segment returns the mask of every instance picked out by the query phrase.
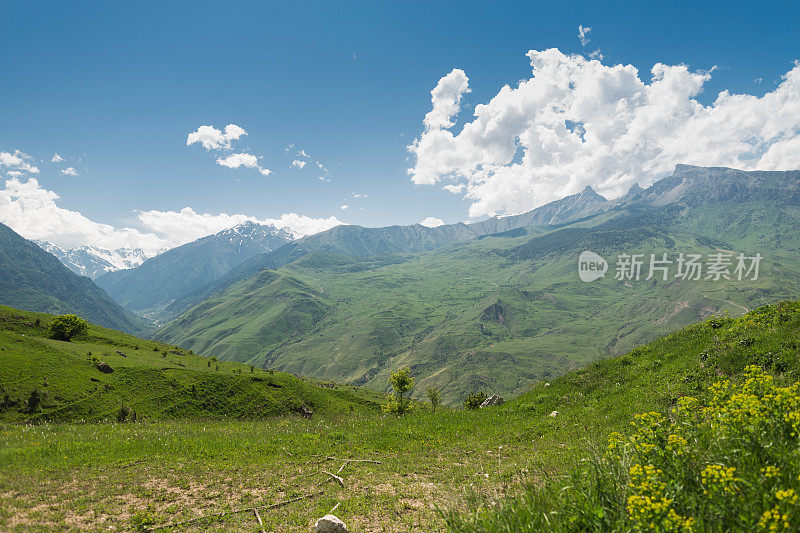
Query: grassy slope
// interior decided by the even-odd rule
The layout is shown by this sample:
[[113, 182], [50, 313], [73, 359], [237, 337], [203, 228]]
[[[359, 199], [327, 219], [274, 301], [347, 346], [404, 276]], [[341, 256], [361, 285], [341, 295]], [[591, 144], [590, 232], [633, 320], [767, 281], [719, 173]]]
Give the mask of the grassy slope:
[[[125, 404], [142, 416], [152, 419], [221, 418], [261, 418], [294, 412], [304, 403], [316, 411], [341, 411], [374, 407], [367, 391], [358, 391], [350, 387], [308, 382], [281, 372], [250, 371], [250, 367], [237, 363], [208, 364], [209, 360], [165, 344], [141, 339], [93, 325], [88, 339], [70, 342], [57, 341], [47, 338], [46, 328], [52, 316], [20, 311], [0, 305], [0, 402], [5, 394], [13, 404], [0, 413], [0, 418], [9, 421], [65, 421], [114, 419], [119, 409]], [[34, 388], [43, 391], [46, 399], [36, 413], [25, 412], [26, 401]], [[115, 371], [109, 374], [99, 372], [92, 360], [92, 356], [109, 364]]]
[[[298, 310], [287, 293], [255, 278], [242, 282], [157, 332], [157, 338], [224, 357], [316, 377], [380, 388], [385, 387], [388, 370], [408, 364], [418, 377], [415, 395], [422, 397], [427, 386], [443, 387], [446, 400], [453, 403], [473, 389], [517, 395], [536, 379], [553, 377], [597, 359], [623, 353], [640, 343], [722, 310], [738, 315], [760, 304], [798, 294], [800, 266], [792, 242], [800, 242], [798, 213], [795, 208], [779, 208], [756, 202], [747, 209], [723, 203], [691, 209], [689, 216], [671, 208], [645, 213], [630, 211], [606, 213], [561, 228], [517, 230], [429, 253], [360, 261], [330, 254], [311, 254], [278, 270], [304, 286], [297, 305], [318, 311], [299, 328], [290, 327]], [[762, 253], [766, 259], [759, 281], [723, 282], [638, 281], [628, 287], [607, 274], [607, 279], [586, 285], [575, 278], [576, 255], [587, 248], [612, 259], [619, 253], [707, 253], [720, 249]], [[258, 333], [269, 326], [270, 335]], [[721, 235], [713, 241], [704, 235]]]
[[[636, 412], [668, 411], [680, 394], [696, 395], [722, 376], [737, 377], [746, 364], [759, 364], [786, 383], [800, 378], [800, 302], [766, 307], [726, 325], [725, 333], [710, 322], [689, 327], [618, 357], [602, 361], [533, 389], [501, 407], [472, 412], [445, 410], [436, 413], [418, 412], [401, 419], [360, 413], [325, 416], [309, 421], [294, 417], [260, 422], [173, 422], [162, 424], [49, 425], [33, 428], [16, 425], [0, 426], [0, 526], [24, 528], [26, 524], [68, 524], [85, 529], [123, 529], [142, 522], [152, 523], [202, 515], [233, 508], [258, 506], [268, 530], [303, 531], [340, 501], [337, 513], [356, 531], [438, 530], [444, 526], [434, 507], [475, 512], [487, 523], [496, 502], [523, 489], [525, 484], [566, 472], [611, 431], [624, 430]], [[324, 495], [275, 510], [265, 509], [268, 504], [317, 491], [328, 478], [319, 468], [335, 471], [342, 462], [324, 459], [328, 456], [378, 459], [382, 464], [350, 463], [344, 467], [345, 488], [328, 485]], [[243, 514], [197, 523], [197, 529], [258, 531], [252, 516]]]
[[36, 244], [22, 237], [5, 225], [0, 224], [0, 304], [33, 311], [60, 314], [74, 313], [85, 317], [93, 322], [133, 333], [143, 332], [146, 327], [142, 321], [124, 309], [88, 278], [77, 275], [66, 267], [53, 255], [43, 250]]

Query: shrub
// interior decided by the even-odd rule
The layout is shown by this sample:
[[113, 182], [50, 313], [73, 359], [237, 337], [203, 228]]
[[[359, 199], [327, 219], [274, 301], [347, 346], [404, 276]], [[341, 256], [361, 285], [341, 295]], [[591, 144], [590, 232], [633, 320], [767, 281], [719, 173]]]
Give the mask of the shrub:
[[464, 408], [471, 410], [475, 410], [479, 408], [482, 403], [486, 400], [488, 396], [482, 391], [475, 391], [467, 396], [467, 397], [464, 401]]
[[441, 398], [440, 390], [434, 387], [430, 387], [426, 389], [426, 393], [431, 405], [432, 411], [435, 412], [438, 405], [439, 405]]
[[117, 414], [117, 421], [120, 423], [125, 423], [128, 418], [132, 412], [131, 408], [125, 405], [123, 405], [120, 409]]
[[[776, 386], [772, 377], [756, 366], [747, 366], [742, 384], [722, 381], [710, 386], [706, 402], [690, 397], [680, 397], [673, 418], [654, 412], [636, 415], [630, 435], [612, 434], [605, 449], [596, 453], [573, 471], [567, 483], [554, 479], [542, 486], [532, 486], [525, 497], [513, 500], [491, 518], [491, 525], [480, 530], [510, 530], [633, 531], [800, 531], [800, 383], [785, 387]], [[461, 531], [475, 530], [475, 525], [452, 513], [447, 519], [451, 528]]]
[[34, 413], [38, 411], [42, 402], [44, 394], [38, 389], [33, 389], [30, 394], [26, 404], [26, 411], [29, 413]]
[[405, 367], [391, 374], [388, 380], [392, 387], [392, 391], [388, 395], [386, 404], [382, 406], [384, 412], [401, 415], [409, 411], [411, 406], [410, 400], [406, 395], [413, 387], [414, 380], [408, 367]]
[[50, 337], [56, 340], [66, 341], [70, 341], [74, 338], [84, 337], [88, 334], [89, 326], [85, 320], [76, 315], [62, 315], [54, 318], [49, 327]]

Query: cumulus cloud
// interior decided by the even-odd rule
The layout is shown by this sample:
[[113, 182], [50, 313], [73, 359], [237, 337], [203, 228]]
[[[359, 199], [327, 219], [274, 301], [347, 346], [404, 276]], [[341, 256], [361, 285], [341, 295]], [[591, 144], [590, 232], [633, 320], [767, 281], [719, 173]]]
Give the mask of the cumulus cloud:
[[24, 182], [15, 178], [5, 181], [5, 188], [0, 190], [0, 222], [4, 223], [26, 238], [48, 241], [63, 247], [74, 247], [84, 245], [93, 245], [109, 249], [124, 248], [141, 248], [148, 253], [155, 253], [168, 245], [168, 241], [153, 234], [145, 234], [133, 228], [125, 228], [117, 229], [110, 225], [98, 223], [89, 219], [78, 212], [62, 208], [57, 205], [58, 195], [40, 186], [37, 178], [31, 178]]
[[248, 221], [289, 229], [297, 237], [319, 232], [341, 224], [337, 217], [315, 218], [295, 213], [284, 214], [277, 218], [259, 218], [242, 214], [209, 214], [197, 213], [188, 207], [178, 211], [137, 211], [138, 220], [144, 230], [130, 227], [119, 228], [91, 220], [79, 212], [63, 208], [58, 205], [59, 195], [41, 186], [36, 178], [30, 178], [24, 182], [16, 178], [5, 180], [5, 187], [0, 190], [0, 222], [7, 225], [26, 238], [51, 242], [59, 246], [68, 248], [89, 245], [110, 249], [127, 248], [141, 248], [150, 256], [166, 248], [170, 248]]
[[53, 158], [52, 156], [51, 162], [55, 163], [64, 161], [64, 158], [60, 155], [58, 153], [54, 153]]
[[437, 227], [442, 225], [445, 223], [442, 219], [434, 217], [428, 217], [419, 222], [420, 225], [433, 228], [433, 227]]
[[349, 205], [345, 204], [344, 204], [340, 206], [340, 209], [343, 210], [347, 210], [349, 207]]
[[354, 198], [359, 199], [365, 199], [369, 196], [366, 194], [362, 194], [354, 193], [353, 196]]
[[0, 167], [5, 167], [12, 170], [8, 173], [16, 171], [18, 173], [22, 171], [32, 173], [39, 173], [39, 168], [30, 163], [30, 161], [34, 161], [34, 158], [18, 150], [16, 150], [12, 153], [0, 151]]
[[210, 125], [205, 125], [201, 126], [195, 131], [188, 134], [186, 144], [189, 146], [198, 142], [207, 150], [231, 149], [231, 142], [247, 134], [245, 130], [239, 126], [234, 124], [229, 124], [224, 129], [224, 131], [217, 129]]
[[78, 171], [73, 167], [69, 167], [64, 169], [60, 170], [60, 174], [65, 175], [73, 176], [77, 176], [78, 175]]
[[329, 180], [331, 179], [324, 177], [326, 176], [318, 176], [318, 180], [319, 180], [326, 183], [331, 181]]
[[296, 159], [292, 161], [292, 165], [297, 168], [300, 169], [304, 168], [308, 162]]
[[262, 175], [267, 176], [273, 172], [271, 170], [261, 167], [258, 162], [258, 158], [254, 155], [246, 153], [235, 153], [223, 158], [219, 158], [216, 160], [217, 164], [233, 169], [243, 167], [257, 169]]
[[585, 27], [579, 24], [578, 31], [578, 37], [581, 43], [581, 45], [585, 47], [591, 40], [588, 35], [591, 31], [591, 27]]
[[460, 102], [462, 97], [465, 92], [469, 92], [468, 83], [468, 78], [462, 69], [454, 69], [440, 80], [431, 92], [432, 109], [425, 117], [423, 123], [428, 130], [452, 127], [454, 125], [453, 118], [460, 111]]
[[[695, 100], [711, 76], [711, 71], [693, 71], [683, 65], [654, 64], [649, 77], [643, 77], [633, 65], [606, 65], [579, 55], [567, 55], [556, 49], [528, 52], [533, 77], [520, 81], [516, 87], [505, 86], [487, 103], [476, 106], [473, 117], [458, 131], [451, 131], [458, 100], [451, 97], [448, 112], [432, 98], [434, 110], [425, 117], [423, 133], [408, 147], [416, 161], [408, 171], [414, 184], [440, 184], [449, 191], [472, 200], [469, 216], [519, 213], [581, 190], [588, 184], [611, 199], [624, 193], [636, 181], [645, 186], [671, 171], [677, 163], [767, 170], [800, 169], [800, 63], [793, 67], [774, 90], [760, 97], [723, 91], [707, 106]], [[436, 86], [449, 86], [455, 77], [451, 71]], [[466, 77], [450, 95], [461, 94], [467, 90]]]

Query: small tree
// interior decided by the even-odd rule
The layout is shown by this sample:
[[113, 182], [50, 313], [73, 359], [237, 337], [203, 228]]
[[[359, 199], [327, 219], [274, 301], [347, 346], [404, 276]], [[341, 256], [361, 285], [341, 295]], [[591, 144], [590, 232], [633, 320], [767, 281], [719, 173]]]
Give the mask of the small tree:
[[440, 390], [434, 387], [430, 387], [426, 389], [427, 396], [431, 404], [432, 410], [434, 413], [438, 405], [439, 405], [441, 398], [440, 394]]
[[464, 401], [465, 408], [472, 410], [478, 409], [482, 403], [486, 400], [487, 397], [483, 391], [476, 391], [467, 396], [467, 397]]
[[392, 386], [392, 390], [387, 398], [387, 403], [382, 407], [385, 412], [401, 415], [410, 410], [410, 399], [405, 395], [413, 388], [414, 380], [408, 367], [405, 367], [391, 374], [388, 381]]
[[87, 336], [89, 329], [89, 324], [83, 319], [76, 315], [62, 315], [53, 319], [49, 327], [50, 337], [56, 340], [66, 341], [70, 341], [74, 338]]

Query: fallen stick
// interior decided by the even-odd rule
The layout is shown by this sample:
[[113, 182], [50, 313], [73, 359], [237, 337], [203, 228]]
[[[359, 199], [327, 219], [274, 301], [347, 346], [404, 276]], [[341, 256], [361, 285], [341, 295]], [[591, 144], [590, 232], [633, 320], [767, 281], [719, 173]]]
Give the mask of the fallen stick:
[[340, 505], [341, 502], [338, 502], [330, 511], [328, 514], [333, 514]]
[[253, 508], [253, 511], [260, 527], [261, 527], [261, 531], [262, 533], [266, 533], [263, 524], [262, 520], [259, 513], [257, 509]]
[[[221, 513], [215, 513], [181, 521], [153, 526], [145, 529], [145, 531], [155, 531], [161, 529], [176, 527], [180, 525], [184, 525], [211, 518], [216, 518], [246, 512], [257, 512], [256, 508], [249, 507], [245, 508]], [[300, 500], [309, 499], [324, 494], [324, 489], [317, 492], [293, 498], [272, 504], [263, 508], [266, 510], [278, 508]]]
[[321, 472], [329, 476], [337, 482], [340, 486], [344, 487], [344, 483], [343, 478], [335, 474], [329, 472], [325, 470], [321, 470]]

